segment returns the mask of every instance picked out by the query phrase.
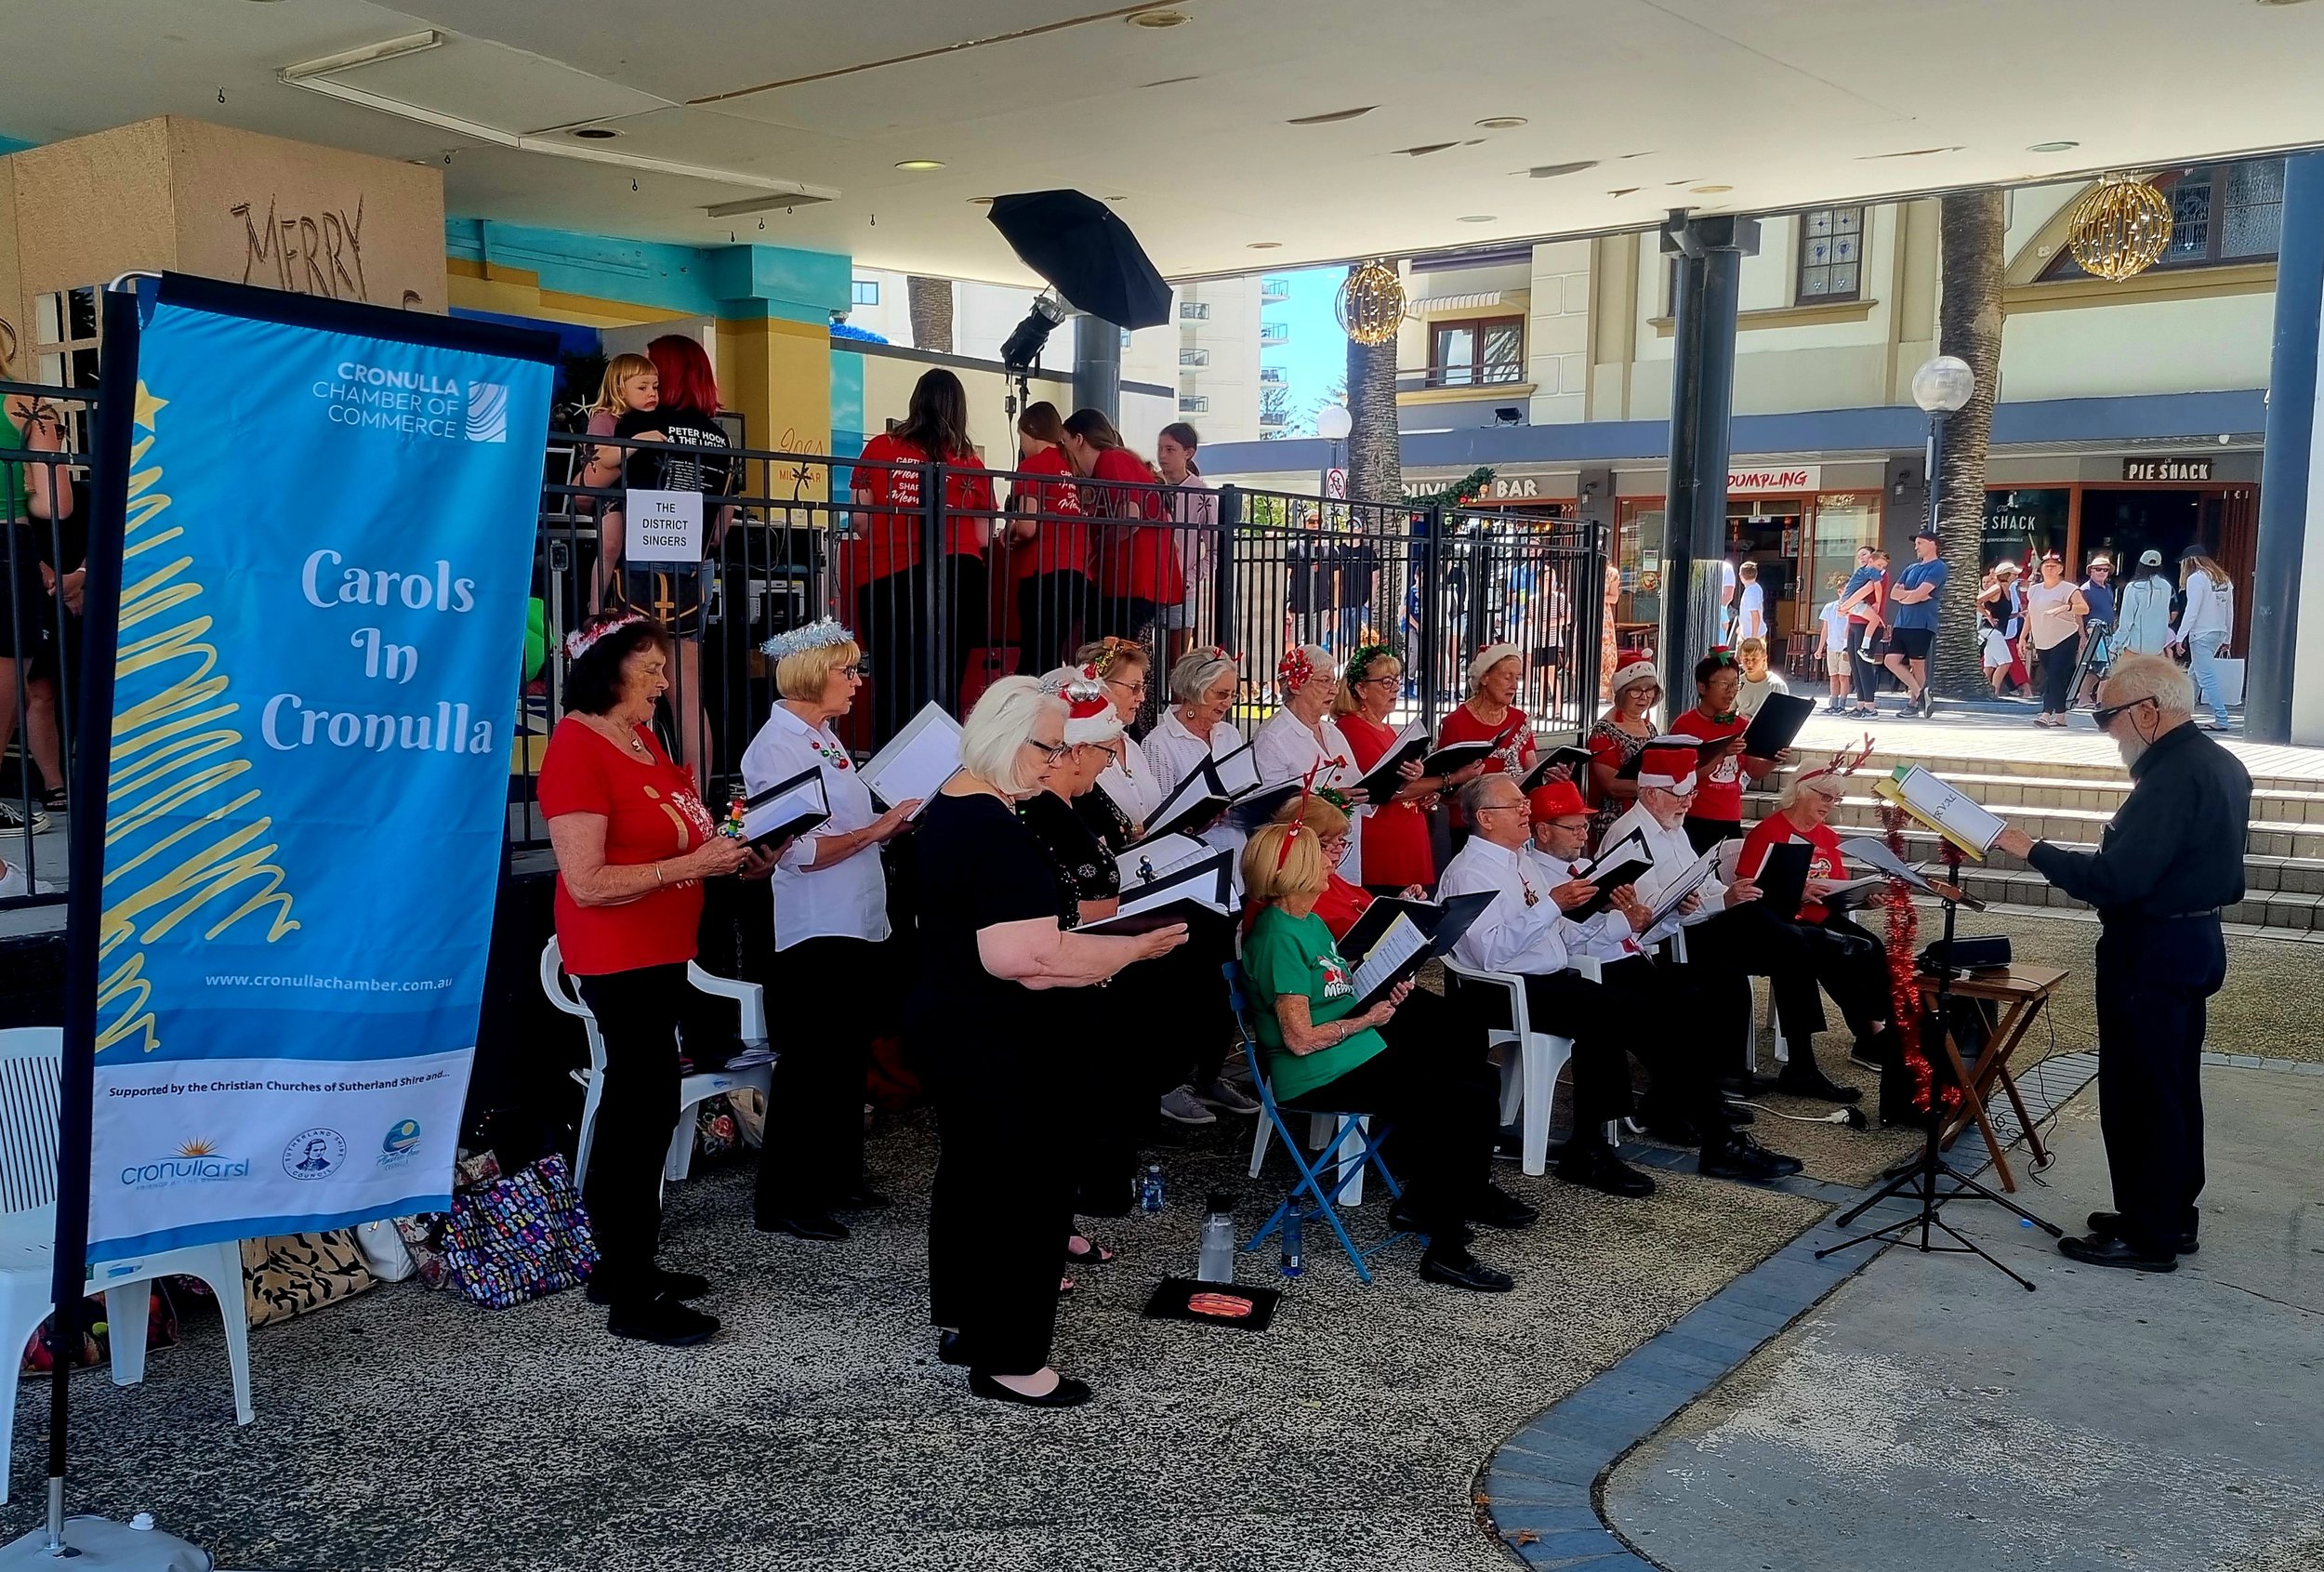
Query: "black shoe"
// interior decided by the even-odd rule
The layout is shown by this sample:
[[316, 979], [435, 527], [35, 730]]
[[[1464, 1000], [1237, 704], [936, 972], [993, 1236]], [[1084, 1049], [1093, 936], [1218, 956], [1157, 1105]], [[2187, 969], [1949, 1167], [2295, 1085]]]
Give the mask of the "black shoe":
[[1611, 1147], [1594, 1143], [1577, 1151], [1570, 1144], [1557, 1164], [1556, 1172], [1561, 1180], [1626, 1198], [1641, 1198], [1653, 1195], [1657, 1188], [1654, 1180], [1623, 1163]]
[[1841, 1085], [1830, 1080], [1812, 1059], [1796, 1058], [1786, 1065], [1776, 1079], [1776, 1090], [1789, 1095], [1845, 1104], [1853, 1104], [1860, 1101], [1862, 1093], [1859, 1088]]
[[2178, 1263], [2175, 1254], [2166, 1251], [2159, 1254], [2150, 1253], [2146, 1248], [2122, 1239], [2106, 1237], [2094, 1234], [2087, 1237], [2068, 1235], [2058, 1240], [2057, 1248], [2062, 1255], [2081, 1263], [2157, 1273], [2168, 1273], [2175, 1270]]
[[[665, 1270], [657, 1266], [650, 1269], [649, 1292], [681, 1301], [702, 1297], [709, 1291], [711, 1285], [707, 1278], [695, 1274]], [[601, 1275], [592, 1276], [584, 1291], [590, 1304], [608, 1305], [614, 1301], [614, 1285]]]
[[1093, 1395], [1092, 1389], [1085, 1382], [1061, 1376], [1056, 1385], [1049, 1393], [1038, 1395], [1026, 1394], [1006, 1386], [984, 1373], [971, 1370], [968, 1386], [973, 1394], [983, 1398], [1044, 1408], [1059, 1408], [1077, 1407], [1088, 1403]]
[[890, 1196], [865, 1184], [860, 1184], [838, 1197], [831, 1203], [834, 1211], [870, 1211], [886, 1209], [892, 1204]]
[[[2119, 1212], [2109, 1210], [2093, 1211], [2087, 1218], [2087, 1224], [2093, 1235], [2104, 1239], [2123, 1239], [2128, 1228], [2127, 1221]], [[2192, 1225], [2166, 1241], [2177, 1255], [2192, 1255], [2199, 1252], [2199, 1243], [2197, 1229]]]
[[1466, 1220], [1483, 1226], [1499, 1230], [1517, 1230], [1528, 1227], [1538, 1220], [1538, 1209], [1516, 1198], [1488, 1182], [1480, 1196], [1465, 1211]]
[[1799, 1159], [1764, 1148], [1749, 1135], [1730, 1131], [1723, 1141], [1704, 1146], [1698, 1157], [1698, 1172], [1705, 1176], [1738, 1180], [1752, 1182], [1765, 1182], [1802, 1172], [1802, 1165]]
[[1751, 1107], [1722, 1099], [1720, 1103], [1717, 1116], [1725, 1127], [1732, 1129], [1750, 1127], [1756, 1123], [1756, 1113]]
[[807, 1241], [832, 1242], [846, 1240], [852, 1235], [848, 1227], [827, 1214], [808, 1213], [798, 1215], [758, 1219], [756, 1225], [759, 1232], [781, 1233]]
[[1723, 1095], [1750, 1100], [1778, 1089], [1779, 1081], [1776, 1078], [1762, 1077], [1754, 1073], [1716, 1077], [1715, 1085]]
[[956, 1330], [945, 1330], [941, 1333], [938, 1352], [940, 1362], [952, 1366], [966, 1366], [970, 1361], [961, 1345], [961, 1334]]
[[1463, 1247], [1433, 1248], [1421, 1259], [1419, 1271], [1423, 1280], [1482, 1293], [1504, 1293], [1513, 1288], [1513, 1279], [1508, 1275], [1482, 1262]]
[[688, 1347], [706, 1341], [720, 1329], [719, 1318], [694, 1310], [665, 1293], [651, 1299], [612, 1308], [608, 1317], [608, 1330], [615, 1337], [643, 1341], [668, 1347]]

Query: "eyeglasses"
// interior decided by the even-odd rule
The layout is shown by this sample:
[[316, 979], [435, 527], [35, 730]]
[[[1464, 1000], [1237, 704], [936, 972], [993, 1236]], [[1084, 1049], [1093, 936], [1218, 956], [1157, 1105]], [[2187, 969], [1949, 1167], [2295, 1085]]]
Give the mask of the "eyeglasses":
[[1402, 680], [1400, 675], [1386, 675], [1378, 677], [1360, 679], [1351, 685], [1361, 686], [1398, 685]]
[[1106, 679], [1107, 685], [1132, 696], [1142, 696], [1148, 692], [1148, 683], [1143, 680], [1132, 682], [1117, 679]]
[[854, 663], [838, 668], [838, 674], [844, 677], [856, 678], [865, 678], [870, 675], [872, 668], [868, 660], [860, 660]]
[[1039, 750], [1044, 754], [1046, 762], [1053, 764], [1072, 751], [1074, 745], [1061, 742], [1055, 745], [1047, 744], [1037, 739], [1028, 738], [1023, 746]]
[[2118, 717], [2140, 706], [2155, 702], [2153, 695], [2148, 695], [2119, 705], [2099, 707], [2093, 712], [2093, 718], [2099, 729], [2103, 731]]
[[1473, 811], [1479, 814], [1494, 812], [1511, 812], [1524, 810], [1528, 805], [1521, 802], [1481, 805]]

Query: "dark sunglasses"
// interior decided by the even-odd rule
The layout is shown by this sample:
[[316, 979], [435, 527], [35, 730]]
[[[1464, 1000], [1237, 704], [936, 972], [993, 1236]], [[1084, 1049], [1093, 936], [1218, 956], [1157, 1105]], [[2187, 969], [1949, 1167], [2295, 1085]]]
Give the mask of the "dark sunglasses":
[[2155, 702], [2151, 694], [2120, 705], [2099, 707], [2093, 712], [2093, 717], [2098, 728], [2103, 731], [2119, 716], [2142, 705]]

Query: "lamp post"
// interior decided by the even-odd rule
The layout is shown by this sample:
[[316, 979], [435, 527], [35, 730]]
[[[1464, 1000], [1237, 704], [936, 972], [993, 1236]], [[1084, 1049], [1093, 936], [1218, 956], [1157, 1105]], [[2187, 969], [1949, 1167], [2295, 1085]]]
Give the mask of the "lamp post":
[[1318, 491], [1327, 499], [1332, 496], [1331, 480], [1333, 472], [1343, 469], [1342, 445], [1352, 430], [1353, 419], [1351, 412], [1342, 404], [1329, 404], [1318, 409], [1316, 416], [1317, 433], [1331, 444], [1327, 467]]
[[1939, 468], [1942, 456], [1943, 428], [1946, 417], [1965, 406], [1975, 389], [1973, 367], [1958, 357], [1941, 354], [1924, 363], [1912, 376], [1911, 391], [1915, 402], [1929, 417], [1925, 471], [1928, 495], [1927, 528], [1936, 533], [1939, 514]]

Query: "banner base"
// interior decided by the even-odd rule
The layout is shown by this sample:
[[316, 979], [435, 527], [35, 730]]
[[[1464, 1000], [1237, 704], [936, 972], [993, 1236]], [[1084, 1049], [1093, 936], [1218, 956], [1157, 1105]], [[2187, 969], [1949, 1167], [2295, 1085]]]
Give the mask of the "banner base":
[[0, 1548], [0, 1572], [32, 1572], [35, 1568], [73, 1567], [73, 1572], [213, 1572], [215, 1560], [199, 1547], [152, 1527], [140, 1528], [96, 1516], [75, 1516], [64, 1524], [65, 1560], [52, 1552], [46, 1526], [35, 1529]]

